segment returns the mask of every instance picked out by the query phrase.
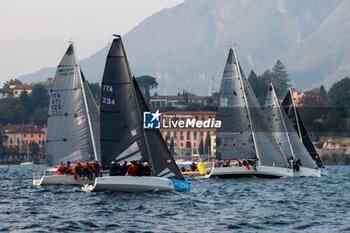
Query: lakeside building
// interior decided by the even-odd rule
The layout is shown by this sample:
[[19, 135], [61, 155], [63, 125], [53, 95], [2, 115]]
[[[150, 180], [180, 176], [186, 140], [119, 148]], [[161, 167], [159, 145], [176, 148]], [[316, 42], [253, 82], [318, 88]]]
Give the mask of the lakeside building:
[[39, 126], [30, 124], [26, 124], [14, 125], [8, 124], [10, 125], [3, 126], [2, 125], [1, 130], [4, 136], [5, 136], [5, 140], [3, 142], [4, 146], [8, 147], [13, 146], [18, 146], [19, 148], [19, 152], [22, 153], [26, 153], [27, 149], [27, 145], [33, 142], [37, 143], [40, 149], [44, 146], [46, 138], [46, 126]]
[[[216, 129], [212, 127], [206, 128], [190, 128], [172, 127], [164, 128], [164, 125], [160, 130], [160, 131], [170, 150], [171, 139], [173, 138], [174, 144], [174, 149], [175, 155], [173, 156], [179, 159], [192, 160], [192, 155], [198, 157], [201, 140], [203, 143], [203, 150], [207, 141], [207, 136], [210, 135], [211, 157], [215, 156], [216, 148]], [[168, 112], [162, 112], [161, 121], [169, 125], [169, 121], [177, 122], [178, 121], [185, 121], [193, 119], [204, 121], [210, 120], [214, 120], [217, 116], [217, 112], [213, 111], [170, 111]], [[208, 157], [208, 155], [201, 155], [203, 159]]]
[[25, 92], [29, 95], [31, 93], [34, 86], [35, 85], [20, 84], [18, 85], [10, 85], [9, 87], [9, 91], [13, 93], [13, 97], [16, 98], [17, 98], [22, 94], [20, 93]]

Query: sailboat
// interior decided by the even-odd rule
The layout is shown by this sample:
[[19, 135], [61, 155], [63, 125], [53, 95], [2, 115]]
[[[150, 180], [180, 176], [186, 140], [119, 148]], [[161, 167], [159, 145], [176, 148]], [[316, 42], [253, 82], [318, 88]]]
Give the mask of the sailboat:
[[314, 160], [312, 158], [305, 147], [300, 140], [297, 133], [291, 124], [289, 120], [287, 115], [280, 105], [276, 93], [274, 89], [273, 84], [270, 84], [266, 99], [265, 105], [264, 112], [266, 118], [270, 124], [273, 134], [287, 160], [292, 159], [296, 160], [300, 160], [302, 165], [298, 171], [294, 170], [293, 176], [313, 176], [320, 177], [321, 175], [320, 171]]
[[[100, 153], [99, 126], [99, 111], [83, 74], [78, 63], [75, 53], [74, 45], [70, 44], [61, 61], [58, 66], [50, 93], [50, 100], [48, 114], [47, 134], [46, 138], [47, 152], [47, 166], [57, 166], [61, 161], [65, 164], [68, 160], [74, 165], [79, 159], [82, 163], [86, 160], [91, 161], [96, 160], [101, 162]], [[33, 179], [33, 185], [40, 185], [59, 184], [68, 185], [83, 185], [82, 180], [74, 179], [74, 175], [56, 175], [46, 176], [45, 174], [39, 179]], [[83, 181], [91, 183], [94, 181]]]
[[219, 95], [220, 99], [217, 119], [222, 121], [222, 127], [218, 129], [216, 134], [217, 139], [216, 146], [217, 144], [216, 160], [241, 160], [246, 159], [256, 164], [249, 169], [243, 166], [225, 167], [213, 167], [211, 174], [206, 177], [217, 176], [222, 178], [259, 176], [260, 177], [289, 177], [293, 176], [293, 170], [289, 168], [288, 162], [281, 151], [273, 136], [267, 121], [265, 118], [258, 102], [249, 83], [243, 73], [235, 53], [234, 48], [230, 48], [228, 57], [224, 71]]
[[293, 93], [291, 89], [289, 89], [286, 95], [281, 104], [291, 123], [298, 135], [300, 140], [304, 145], [310, 155], [315, 162], [317, 166], [321, 169], [321, 173], [327, 174], [325, 173], [327, 173], [323, 162], [321, 158], [318, 154], [306, 129], [302, 121], [299, 113], [295, 103], [294, 102], [293, 97]]
[[166, 191], [173, 190], [183, 191], [190, 190], [190, 185], [184, 179], [158, 129], [150, 130], [143, 129], [142, 115], [149, 110], [135, 79], [131, 77], [131, 73], [121, 37], [116, 34], [108, 54], [102, 82], [101, 101], [101, 119], [100, 123], [101, 135], [101, 162], [104, 167], [109, 167], [112, 161], [118, 162], [139, 160], [150, 164], [152, 168], [152, 172], [151, 176], [109, 176], [96, 178], [94, 185], [85, 185], [82, 190], [89, 191], [142, 192], [156, 190]]

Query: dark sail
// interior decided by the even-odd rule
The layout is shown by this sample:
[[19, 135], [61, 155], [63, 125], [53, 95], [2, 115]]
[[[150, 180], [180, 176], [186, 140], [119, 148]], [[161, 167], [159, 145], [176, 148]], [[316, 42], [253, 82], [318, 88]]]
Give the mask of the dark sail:
[[108, 54], [103, 77], [101, 89], [100, 125], [101, 135], [101, 160], [103, 166], [108, 167], [111, 161], [125, 161], [140, 160], [149, 161], [149, 153], [146, 148], [140, 113], [137, 104], [135, 93], [133, 87], [128, 63], [122, 42], [120, 37], [114, 39]]
[[283, 108], [294, 128], [297, 132], [302, 142], [312, 158], [316, 163], [319, 168], [324, 168], [324, 165], [314, 146], [304, 125], [301, 119], [299, 112], [294, 103], [292, 95], [292, 90], [291, 92], [290, 88], [282, 103]]
[[2, 156], [6, 155], [6, 151], [3, 145], [3, 134], [4, 133], [0, 132], [0, 156]]
[[[151, 163], [153, 168], [154, 174], [156, 176], [171, 178], [179, 180], [184, 180], [182, 175], [171, 154], [158, 129], [151, 130], [145, 130], [148, 145], [149, 145]], [[133, 82], [140, 112], [142, 113], [149, 110], [141, 91], [134, 77]]]

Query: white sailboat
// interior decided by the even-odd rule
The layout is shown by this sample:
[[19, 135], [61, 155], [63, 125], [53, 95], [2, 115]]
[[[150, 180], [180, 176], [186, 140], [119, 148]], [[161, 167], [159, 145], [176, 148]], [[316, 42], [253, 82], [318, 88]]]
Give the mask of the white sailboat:
[[216, 158], [219, 160], [245, 160], [254, 161], [255, 165], [247, 167], [213, 167], [211, 174], [206, 177], [217, 176], [222, 178], [259, 176], [260, 177], [293, 177], [293, 170], [289, 168], [288, 162], [282, 153], [275, 140], [258, 102], [247, 80], [242, 71], [233, 48], [231, 48], [228, 57], [224, 71], [220, 91], [220, 100], [217, 119], [222, 121], [222, 127], [217, 130], [217, 147]]
[[183, 191], [190, 191], [190, 185], [184, 179], [168, 149], [158, 129], [150, 130], [143, 129], [142, 115], [149, 110], [135, 79], [131, 77], [131, 73], [122, 41], [121, 36], [116, 36], [112, 44], [108, 54], [101, 88], [101, 119], [100, 123], [101, 133], [101, 162], [103, 167], [109, 167], [112, 161], [119, 162], [125, 161], [129, 162], [135, 160], [146, 161], [152, 166], [152, 172], [151, 176], [115, 176], [99, 177], [95, 179], [94, 185], [84, 185], [83, 190], [89, 192], [105, 191], [128, 192], [141, 192], [157, 190], [166, 191], [174, 190]]
[[[77, 60], [73, 44], [70, 44], [57, 69], [52, 88], [50, 91], [50, 100], [48, 114], [47, 145], [47, 165], [56, 167], [61, 160], [64, 164], [69, 160], [73, 166], [76, 161], [95, 160], [100, 161], [99, 119], [99, 111], [86, 81]], [[84, 181], [77, 179], [72, 175], [61, 175], [47, 176], [45, 174], [39, 179], [34, 179], [32, 184], [37, 185], [61, 184], [80, 185], [84, 183], [91, 183], [94, 181]]]
[[299, 170], [294, 169], [293, 176], [313, 176], [320, 177], [321, 175], [320, 171], [314, 160], [312, 158], [305, 147], [301, 142], [299, 138], [297, 133], [291, 124], [286, 114], [280, 105], [276, 93], [272, 84], [270, 84], [266, 99], [264, 111], [265, 116], [271, 126], [272, 132], [281, 149], [287, 160], [291, 160], [292, 159], [301, 161], [302, 166], [300, 166]]

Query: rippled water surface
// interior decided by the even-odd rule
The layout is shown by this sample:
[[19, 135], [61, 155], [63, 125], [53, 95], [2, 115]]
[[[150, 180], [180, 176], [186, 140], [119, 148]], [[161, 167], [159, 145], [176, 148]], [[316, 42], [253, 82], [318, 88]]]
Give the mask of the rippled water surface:
[[0, 187], [0, 231], [39, 232], [59, 231], [64, 232], [90, 231], [97, 232], [228, 232], [247, 232], [268, 231], [293, 232], [301, 230], [311, 232], [321, 232], [350, 231], [350, 166], [329, 166], [329, 175], [319, 178], [254, 179], [243, 178], [239, 179], [222, 179], [214, 178], [206, 179], [199, 177], [185, 177], [190, 181], [192, 190], [186, 193], [173, 192], [155, 193], [130, 194], [103, 192], [99, 193], [85, 193], [80, 187], [60, 186], [32, 187], [32, 181], [33, 175], [45, 167], [37, 165], [23, 166], [9, 166], [0, 165], [1, 178]]

